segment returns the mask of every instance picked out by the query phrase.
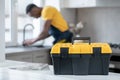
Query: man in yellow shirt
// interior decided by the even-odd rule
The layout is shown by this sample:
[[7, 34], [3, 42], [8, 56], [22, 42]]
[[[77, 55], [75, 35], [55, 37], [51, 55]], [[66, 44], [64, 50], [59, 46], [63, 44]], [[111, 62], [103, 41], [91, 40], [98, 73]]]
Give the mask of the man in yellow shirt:
[[44, 27], [42, 32], [39, 34], [37, 38], [33, 39], [25, 40], [23, 44], [27, 46], [28, 46], [38, 41], [46, 38], [50, 36], [51, 35], [55, 38], [55, 42], [54, 40], [53, 44], [60, 42], [71, 42], [72, 37], [73, 35], [69, 30], [67, 23], [59, 11], [54, 7], [50, 6], [46, 6], [42, 8], [43, 7], [39, 7], [34, 4], [29, 4], [26, 9], [26, 13], [30, 16], [36, 18], [42, 17], [43, 20], [45, 20], [45, 23], [43, 27]]

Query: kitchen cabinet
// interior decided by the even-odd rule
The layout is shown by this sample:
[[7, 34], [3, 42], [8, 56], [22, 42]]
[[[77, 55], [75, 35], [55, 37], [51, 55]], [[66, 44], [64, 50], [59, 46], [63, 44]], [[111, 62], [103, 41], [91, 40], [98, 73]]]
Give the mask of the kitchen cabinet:
[[49, 49], [39, 49], [41, 50], [37, 49], [39, 50], [28, 51], [24, 52], [15, 52], [6, 54], [6, 59], [9, 60], [19, 61], [26, 62], [40, 63], [48, 63], [49, 65], [50, 61]]
[[61, 0], [60, 4], [61, 8], [75, 8], [88, 7], [95, 7], [96, 5], [96, 0]]
[[13, 53], [6, 55], [6, 59], [9, 60], [21, 61], [26, 62], [32, 62], [32, 53], [28, 53], [30, 54], [23, 52], [25, 53]]
[[96, 6], [99, 7], [120, 7], [120, 0], [96, 0]]
[[[110, 68], [110, 70], [116, 72], [120, 71], [120, 53], [119, 49], [115, 49], [112, 49], [113, 53], [111, 57], [110, 64], [111, 65], [112, 65]], [[116, 54], [115, 51], [115, 50], [116, 50]]]
[[45, 0], [44, 3], [44, 5], [50, 5], [55, 7], [59, 10], [61, 8], [73, 8], [86, 7], [95, 7], [96, 5], [96, 0]]
[[120, 5], [120, 0], [60, 0], [60, 4], [61, 8], [79, 8], [92, 7], [120, 7], [119, 3]]
[[49, 57], [50, 59], [49, 54], [50, 53], [46, 50], [41, 50], [40, 52], [38, 51], [34, 52], [33, 55], [33, 62], [36, 63], [49, 63]]

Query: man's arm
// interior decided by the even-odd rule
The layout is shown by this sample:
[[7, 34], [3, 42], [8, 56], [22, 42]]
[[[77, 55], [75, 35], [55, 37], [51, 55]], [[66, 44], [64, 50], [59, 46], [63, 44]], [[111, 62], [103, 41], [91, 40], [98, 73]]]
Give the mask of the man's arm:
[[38, 41], [44, 39], [50, 36], [48, 32], [51, 24], [51, 20], [47, 20], [46, 22], [45, 20], [44, 29], [43, 30], [35, 40], [36, 43]]
[[37, 38], [29, 40], [24, 41], [23, 44], [28, 46], [38, 41], [46, 38], [50, 36], [48, 32], [50, 27], [51, 23], [52, 20], [46, 20], [44, 26], [43, 31], [39, 34]]

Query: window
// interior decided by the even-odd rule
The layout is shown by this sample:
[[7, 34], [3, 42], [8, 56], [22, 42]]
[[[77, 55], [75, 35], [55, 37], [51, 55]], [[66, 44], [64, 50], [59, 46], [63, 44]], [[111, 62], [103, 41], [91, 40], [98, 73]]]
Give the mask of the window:
[[15, 12], [16, 14], [16, 4], [14, 3], [17, 3], [13, 0], [5, 0], [5, 36], [6, 46], [15, 45], [16, 45], [16, 41], [17, 41], [16, 37], [17, 35], [16, 36], [17, 29], [16, 22], [17, 18]]
[[[18, 7], [17, 11], [17, 15], [18, 13], [17, 18], [17, 34], [18, 34], [17, 38], [18, 42], [17, 40], [18, 45], [21, 45], [23, 41], [23, 31], [24, 27], [28, 24], [33, 24], [33, 19], [26, 15], [25, 10], [26, 6], [30, 3], [32, 3], [32, 0], [17, 0], [17, 9]], [[29, 26], [26, 28], [26, 33], [25, 38], [28, 39], [33, 38], [33, 34], [32, 36], [33, 32], [33, 31], [31, 27], [32, 26], [27, 25]], [[21, 7], [21, 5], [22, 5], [22, 6]]]
[[5, 39], [6, 43], [10, 43], [11, 41], [11, 0], [5, 0]]
[[[5, 9], [6, 10], [5, 14], [6, 12], [5, 17], [6, 15], [5, 22], [6, 30], [5, 34], [6, 46], [15, 46], [22, 45], [23, 39], [23, 31], [24, 27], [28, 24], [30, 24], [26, 29], [25, 39], [29, 39], [37, 37], [38, 34], [42, 31], [42, 27], [44, 22], [41, 18], [37, 19], [30, 18], [30, 17], [26, 15], [25, 10], [27, 5], [31, 3], [33, 3], [39, 6], [40, 6], [40, 7], [45, 5], [45, 1], [43, 0], [4, 0], [6, 1], [5, 6], [6, 4]], [[42, 40], [35, 44], [38, 45], [52, 45], [53, 39], [54, 41], [53, 37], [50, 37], [44, 40]], [[34, 26], [34, 30], [32, 27], [29, 26], [33, 25]]]
[[[28, 25], [28, 26], [25, 31], [25, 39], [29, 39], [37, 37], [41, 30], [42, 30], [41, 26], [42, 20], [41, 22], [41, 18], [37, 19], [30, 18], [30, 17], [26, 15], [25, 10], [26, 6], [30, 3], [33, 3], [39, 6], [42, 6], [42, 0], [17, 0], [18, 2], [17, 1], [18, 5], [18, 12], [17, 10], [18, 17], [17, 15], [18, 20], [17, 18], [18, 33], [17, 32], [18, 36], [17, 38], [18, 40], [18, 45], [21, 45], [23, 41], [24, 38], [23, 37], [24, 33], [23, 35], [23, 30], [26, 25]], [[42, 45], [43, 44], [43, 40], [40, 41], [35, 44], [36, 45]], [[31, 27], [32, 25], [34, 28], [34, 29]], [[22, 4], [22, 8], [21, 6]]]

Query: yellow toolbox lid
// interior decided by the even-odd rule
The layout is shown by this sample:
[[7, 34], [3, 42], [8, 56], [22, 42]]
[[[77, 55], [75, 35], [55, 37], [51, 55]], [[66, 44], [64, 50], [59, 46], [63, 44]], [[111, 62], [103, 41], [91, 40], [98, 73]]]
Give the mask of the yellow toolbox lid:
[[72, 54], [93, 54], [93, 50], [94, 46], [95, 48], [100, 47], [101, 49], [101, 53], [104, 54], [111, 54], [112, 52], [111, 48], [110, 48], [109, 44], [105, 43], [90, 43], [92, 44], [86, 43], [73, 43], [75, 44], [69, 43], [58, 43], [54, 45], [51, 50], [51, 54], [60, 54], [60, 48], [68, 48], [69, 50], [68, 49], [69, 52], [67, 53]]
[[80, 54], [80, 45], [72, 45], [69, 49], [69, 54]]
[[54, 45], [51, 50], [51, 54], [60, 54], [60, 48], [70, 48], [72, 45], [72, 43], [58, 43]]
[[75, 43], [71, 46], [73, 47], [70, 47], [69, 52], [69, 54], [93, 54], [93, 52], [92, 47], [88, 44], [90, 43]]
[[94, 47], [101, 47], [101, 53], [104, 54], [111, 54], [112, 52], [112, 51], [108, 43], [91, 43], [91, 46]]
[[72, 54], [93, 54], [92, 48], [89, 44], [89, 43], [79, 45], [77, 44], [73, 44], [73, 45], [70, 43], [58, 43], [54, 45], [51, 50], [51, 54], [60, 54], [60, 48], [68, 48], [69, 50], [69, 52], [67, 53]]

